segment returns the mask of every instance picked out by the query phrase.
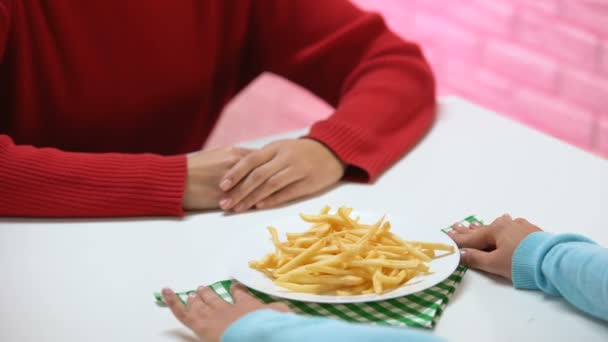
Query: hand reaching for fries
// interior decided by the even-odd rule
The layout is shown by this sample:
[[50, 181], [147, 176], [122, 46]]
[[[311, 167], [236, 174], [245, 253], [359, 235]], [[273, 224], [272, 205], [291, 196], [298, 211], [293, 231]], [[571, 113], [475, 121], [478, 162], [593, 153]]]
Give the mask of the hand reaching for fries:
[[323, 190], [335, 184], [342, 178], [346, 166], [325, 146], [321, 143], [310, 139], [290, 139], [273, 142], [243, 158], [227, 172], [219, 184], [221, 189], [226, 193], [219, 203], [221, 209], [241, 212], [253, 207], [262, 208], [273, 207]]
[[335, 214], [329, 214], [330, 208], [326, 207], [317, 215], [300, 215], [303, 220], [313, 225], [308, 231], [301, 233], [287, 233], [287, 241], [281, 242], [274, 227], [268, 227], [276, 252], [268, 254], [258, 261], [250, 261], [250, 267], [263, 273], [273, 280], [277, 285], [296, 292], [315, 293], [319, 294], [334, 293], [338, 295], [381, 294], [399, 287], [417, 275], [427, 273], [430, 269], [425, 263], [431, 261], [436, 255], [437, 250], [453, 252], [452, 246], [435, 243], [417, 242], [410, 242], [403, 240], [391, 232], [391, 224], [382, 217], [372, 225], [360, 223], [358, 218], [351, 218], [352, 208], [340, 207]]
[[453, 230], [449, 232], [450, 237], [454, 240], [461, 249], [461, 261], [464, 265], [490, 273], [498, 275], [508, 279], [512, 279], [512, 260], [514, 252], [521, 242], [529, 235], [535, 232], [541, 231], [541, 229], [525, 220], [520, 218], [514, 220], [508, 215], [503, 215], [487, 226], [473, 224], [469, 229], [460, 224], [456, 224], [452, 226]]

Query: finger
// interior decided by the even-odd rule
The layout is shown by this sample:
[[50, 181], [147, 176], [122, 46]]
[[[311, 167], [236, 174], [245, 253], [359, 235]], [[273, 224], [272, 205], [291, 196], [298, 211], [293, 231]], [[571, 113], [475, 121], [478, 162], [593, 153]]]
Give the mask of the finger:
[[261, 209], [273, 207], [287, 202], [292, 200], [298, 198], [311, 194], [310, 187], [305, 183], [305, 179], [303, 179], [291, 184], [279, 191], [267, 197], [267, 198], [256, 204], [256, 207]]
[[[277, 173], [286, 168], [286, 164], [279, 158], [275, 157], [273, 159], [251, 171], [243, 180], [226, 195], [224, 199], [226, 199], [228, 203], [224, 202], [225, 206], [222, 206], [222, 209], [227, 210], [234, 208], [234, 211], [240, 212], [249, 208], [242, 202], [248, 195], [261, 186], [273, 176]], [[222, 204], [220, 201], [220, 207]]]
[[474, 229], [475, 229], [483, 227], [483, 226], [480, 222], [476, 221], [472, 221], [471, 223], [470, 221], [469, 228]]
[[246, 176], [253, 170], [272, 159], [276, 153], [275, 149], [269, 148], [263, 148], [263, 149], [250, 153], [245, 156], [240, 160], [229, 170], [226, 173], [220, 182], [220, 188], [224, 191], [228, 191], [234, 187]]
[[304, 175], [302, 175], [292, 168], [287, 168], [282, 170], [270, 177], [266, 182], [262, 184], [254, 190], [241, 201], [241, 205], [245, 208], [237, 208], [236, 211], [245, 210], [249, 209], [259, 202], [276, 192], [297, 181], [302, 179]]
[[235, 304], [240, 303], [242, 303], [250, 301], [259, 301], [249, 293], [245, 287], [237, 283], [233, 283], [231, 287], [231, 294], [233, 298]]
[[270, 304], [269, 303], [269, 307], [274, 310], [281, 312], [292, 312], [291, 308], [286, 304], [282, 302], [275, 302]]
[[197, 290], [196, 292], [191, 293], [188, 297], [188, 306], [190, 311], [195, 313], [199, 313], [200, 314], [205, 308], [207, 306], [202, 299]]
[[461, 263], [466, 266], [475, 269], [483, 271], [489, 273], [503, 276], [503, 270], [500, 269], [497, 259], [498, 251], [487, 252], [475, 249], [466, 249], [461, 249]]
[[224, 300], [219, 297], [215, 292], [208, 287], [202, 285], [197, 291], [199, 296], [210, 309], [221, 309], [224, 304], [228, 304]]
[[197, 293], [198, 292], [193, 292], [188, 295], [187, 302], [188, 310], [191, 314], [196, 313], [200, 313], [203, 308], [205, 305], [201, 298]]
[[172, 290], [168, 288], [164, 288], [162, 291], [162, 295], [165, 302], [173, 314], [179, 321], [185, 325], [188, 325], [189, 321], [188, 309], [186, 307], [179, 298], [177, 294]]
[[241, 157], [243, 157], [254, 151], [254, 149], [242, 147], [235, 147], [236, 154]]
[[455, 223], [451, 225], [452, 230], [453, 229], [459, 226], [463, 226], [461, 222], [455, 222]]
[[484, 229], [480, 229], [469, 231], [463, 234], [450, 234], [450, 236], [456, 243], [460, 248], [473, 248], [477, 249], [482, 250], [495, 247], [495, 243], [494, 230], [490, 228], [486, 228]]
[[490, 225], [490, 227], [497, 227], [506, 225], [512, 221], [513, 220], [511, 216], [508, 214], [503, 214], [503, 215], [495, 219]]
[[469, 232], [469, 228], [463, 225], [463, 224], [459, 222], [453, 225], [452, 226], [452, 230], [458, 233], [467, 233]]
[[519, 228], [527, 226], [532, 226], [537, 227], [524, 218], [517, 218], [512, 221], [516, 224], [512, 226], [514, 227], [518, 227]]

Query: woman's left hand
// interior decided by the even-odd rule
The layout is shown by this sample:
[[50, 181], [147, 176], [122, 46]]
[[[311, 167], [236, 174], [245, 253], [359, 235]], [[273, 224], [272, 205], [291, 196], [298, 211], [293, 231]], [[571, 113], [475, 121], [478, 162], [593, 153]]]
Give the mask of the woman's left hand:
[[273, 207], [298, 198], [322, 191], [338, 182], [343, 177], [346, 165], [337, 158], [332, 151], [320, 142], [309, 139], [289, 139], [274, 142], [244, 157], [225, 174], [220, 183], [220, 188], [226, 192], [219, 204], [222, 209], [241, 212], [253, 207], [262, 208]]
[[271, 309], [282, 312], [289, 312], [291, 311], [287, 305], [283, 303], [277, 303], [265, 304], [251, 296], [241, 285], [233, 285], [231, 291], [234, 302], [234, 304], [227, 303], [207, 287], [201, 287], [189, 296], [186, 307], [172, 290], [167, 288], [163, 289], [162, 294], [165, 301], [175, 317], [205, 342], [219, 342], [229, 326], [245, 315], [256, 310], [267, 309]]

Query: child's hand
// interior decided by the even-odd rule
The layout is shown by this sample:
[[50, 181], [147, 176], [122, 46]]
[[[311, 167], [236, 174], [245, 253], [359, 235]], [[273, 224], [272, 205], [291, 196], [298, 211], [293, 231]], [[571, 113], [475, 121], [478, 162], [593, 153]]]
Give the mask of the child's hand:
[[227, 192], [219, 204], [222, 209], [240, 212], [255, 206], [259, 208], [273, 207], [323, 190], [335, 184], [342, 178], [346, 166], [325, 146], [321, 143], [310, 139], [288, 139], [274, 142], [244, 157], [225, 174], [220, 183], [221, 189]]
[[514, 220], [508, 215], [504, 215], [497, 219], [491, 224], [485, 227], [478, 224], [474, 224], [469, 228], [456, 224], [452, 226], [453, 230], [448, 233], [461, 249], [461, 262], [466, 266], [511, 279], [512, 275], [512, 258], [515, 250], [523, 239], [532, 233], [541, 231], [541, 229], [525, 220], [520, 218]]
[[280, 303], [264, 304], [250, 295], [241, 285], [233, 285], [231, 291], [234, 300], [234, 304], [227, 303], [207, 287], [201, 287], [194, 293], [188, 297], [188, 306], [184, 305], [173, 291], [167, 288], [162, 291], [163, 298], [176, 318], [205, 342], [219, 342], [229, 326], [243, 316], [251, 312], [262, 309], [272, 309], [283, 312], [289, 312], [291, 311], [286, 304]]

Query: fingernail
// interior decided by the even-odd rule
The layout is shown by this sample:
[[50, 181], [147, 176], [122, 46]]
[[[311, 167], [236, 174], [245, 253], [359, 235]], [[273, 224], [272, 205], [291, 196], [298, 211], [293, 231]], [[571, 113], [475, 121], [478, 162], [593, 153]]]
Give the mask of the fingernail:
[[207, 287], [202, 285], [198, 287], [197, 290], [198, 291], [200, 291], [206, 288]]
[[232, 183], [229, 179], [223, 179], [220, 184], [220, 188], [223, 190], [228, 190], [230, 187]]
[[190, 299], [191, 298], [194, 298], [198, 295], [194, 292], [193, 292], [189, 294]]
[[163, 296], [167, 296], [172, 294], [173, 292], [170, 288], [166, 287], [164, 288], [163, 288], [161, 292]]
[[467, 250], [465, 249], [460, 249], [460, 254], [461, 260], [466, 256]]
[[466, 226], [465, 226], [461, 223], [460, 222], [455, 224], [452, 226], [455, 228], [466, 228]]
[[474, 221], [470, 223], [471, 226], [475, 226], [476, 227], [482, 225], [479, 223], [480, 222]]
[[221, 200], [220, 200], [219, 204], [222, 209], [228, 209], [231, 203], [232, 202], [230, 198], [225, 198]]

